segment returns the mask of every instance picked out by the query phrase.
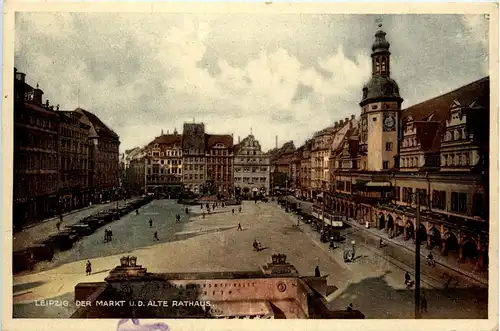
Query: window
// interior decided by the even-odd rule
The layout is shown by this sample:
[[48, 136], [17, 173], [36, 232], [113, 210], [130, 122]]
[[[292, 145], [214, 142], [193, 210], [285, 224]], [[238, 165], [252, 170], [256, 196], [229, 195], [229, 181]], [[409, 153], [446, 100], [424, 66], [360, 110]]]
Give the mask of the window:
[[483, 199], [483, 194], [479, 193], [475, 193], [473, 196], [472, 215], [473, 216], [479, 216], [483, 217], [484, 213], [484, 209], [483, 204], [484, 204]]
[[446, 193], [447, 192], [443, 191], [434, 190], [432, 194], [432, 207], [435, 208], [443, 210], [446, 210]]
[[351, 192], [351, 182], [347, 181], [349, 182], [346, 182], [346, 191]]
[[412, 188], [404, 187], [403, 188], [403, 202], [407, 203], [411, 203], [412, 201], [412, 196], [413, 190]]
[[389, 161], [383, 161], [383, 169], [389, 169]]
[[456, 212], [462, 213], [466, 213], [467, 209], [467, 195], [466, 193], [462, 193], [452, 192], [451, 197], [451, 211]]
[[419, 203], [422, 207], [423, 206], [427, 205], [427, 190], [425, 189], [416, 189], [416, 193], [417, 191], [419, 195]]
[[386, 142], [386, 151], [392, 151], [392, 146], [393, 146], [392, 142]]
[[400, 187], [395, 187], [395, 199], [396, 201], [400, 201], [401, 189]]

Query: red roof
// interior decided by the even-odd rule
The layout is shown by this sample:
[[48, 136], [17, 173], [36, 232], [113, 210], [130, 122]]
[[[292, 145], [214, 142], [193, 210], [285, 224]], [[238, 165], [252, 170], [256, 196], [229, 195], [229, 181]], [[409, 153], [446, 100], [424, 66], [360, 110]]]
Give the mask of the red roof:
[[165, 134], [155, 138], [153, 141], [148, 144], [148, 146], [153, 144], [166, 145], [179, 145], [179, 147], [182, 147], [182, 135], [178, 134]]
[[467, 106], [474, 101], [475, 101], [484, 106], [489, 105], [489, 77], [486, 77], [447, 93], [412, 106], [403, 110], [401, 115], [404, 121], [410, 114], [414, 121], [418, 121], [425, 120], [433, 115], [431, 121], [442, 121], [448, 119], [450, 106], [456, 100], [463, 106]]

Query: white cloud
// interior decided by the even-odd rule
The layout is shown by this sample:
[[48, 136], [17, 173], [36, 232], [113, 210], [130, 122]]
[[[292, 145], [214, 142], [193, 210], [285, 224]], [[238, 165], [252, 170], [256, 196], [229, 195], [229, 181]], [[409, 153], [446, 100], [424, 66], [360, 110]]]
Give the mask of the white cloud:
[[[321, 22], [314, 18], [280, 17], [279, 21], [284, 27], [275, 34], [263, 32], [272, 24], [257, 22], [260, 18], [250, 17], [244, 22], [230, 23], [231, 18], [226, 18], [219, 24], [217, 19], [199, 18], [190, 15], [165, 17], [161, 16], [113, 15], [96, 14], [41, 16], [50, 14], [29, 14], [19, 18], [16, 45], [19, 67], [28, 74], [28, 82], [38, 81], [53, 104], [61, 104], [63, 110], [77, 107], [77, 90], [80, 86], [80, 105], [97, 114], [120, 135], [123, 149], [145, 144], [163, 131], [181, 130], [183, 121], [204, 121], [211, 133], [234, 133], [235, 139], [248, 135], [251, 127], [265, 149], [274, 147], [276, 134], [281, 143], [294, 139], [298, 145], [314, 132], [350, 115], [359, 113], [358, 103], [361, 88], [371, 75], [370, 44], [354, 49], [345, 36], [337, 36], [337, 41], [327, 44], [326, 34], [335, 41], [334, 32], [343, 33], [349, 30], [348, 23], [359, 30], [359, 20], [343, 18], [341, 28], [335, 30], [327, 17]], [[419, 57], [419, 65], [427, 59], [425, 54], [416, 56], [415, 42], [400, 37], [406, 32], [397, 30], [391, 38], [402, 50], [396, 50], [400, 77], [404, 78], [406, 60]], [[400, 86], [410, 97], [421, 96], [421, 86], [429, 87], [422, 68], [411, 68], [423, 76], [420, 81]], [[463, 24], [479, 35], [485, 25], [480, 19], [465, 17]], [[351, 39], [373, 40], [373, 31], [366, 30], [363, 39], [353, 35]], [[446, 76], [445, 80], [451, 89], [455, 87], [453, 76]], [[203, 61], [209, 61], [216, 70], [200, 66]], [[256, 38], [248, 41], [239, 37], [250, 35]], [[295, 98], [300, 89], [306, 89], [299, 99]], [[446, 74], [453, 73], [453, 68], [446, 68]], [[232, 28], [222, 31], [220, 26]], [[288, 28], [293, 35], [285, 35]], [[474, 37], [464, 36], [466, 41]], [[317, 27], [325, 26], [326, 31]]]

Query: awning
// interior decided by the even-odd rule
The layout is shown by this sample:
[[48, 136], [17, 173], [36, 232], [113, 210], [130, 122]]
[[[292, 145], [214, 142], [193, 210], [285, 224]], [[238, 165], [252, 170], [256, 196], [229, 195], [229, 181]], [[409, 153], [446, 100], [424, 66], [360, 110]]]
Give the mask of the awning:
[[324, 196], [324, 194], [322, 193], [319, 194], [315, 197], [319, 198], [323, 198]]
[[370, 187], [391, 187], [392, 185], [392, 183], [387, 181], [379, 182], [369, 181], [371, 182], [366, 183], [365, 186]]

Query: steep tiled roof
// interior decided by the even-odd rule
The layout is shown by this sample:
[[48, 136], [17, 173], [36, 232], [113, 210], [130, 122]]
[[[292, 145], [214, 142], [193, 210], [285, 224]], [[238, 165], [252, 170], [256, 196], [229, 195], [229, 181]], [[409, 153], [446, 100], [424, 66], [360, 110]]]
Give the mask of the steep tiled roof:
[[182, 135], [176, 134], [165, 134], [155, 138], [153, 141], [148, 144], [149, 145], [157, 144], [162, 145], [177, 145], [182, 148]]
[[233, 137], [230, 135], [221, 135], [205, 134], [206, 148], [210, 148], [217, 144], [218, 143], [220, 143], [231, 149], [233, 148]]
[[425, 120], [432, 115], [432, 121], [441, 121], [446, 120], [449, 116], [449, 108], [456, 99], [462, 106], [468, 106], [471, 102], [476, 101], [485, 106], [489, 104], [489, 76], [481, 79], [442, 95], [407, 108], [402, 111], [402, 117], [404, 122], [410, 114], [414, 121], [418, 121]]
[[74, 112], [80, 113], [87, 117], [90, 122], [94, 127], [97, 134], [100, 135], [105, 135], [110, 136], [116, 139], [119, 139], [119, 136], [112, 130], [107, 126], [94, 114], [88, 111], [81, 108], [77, 108]]

